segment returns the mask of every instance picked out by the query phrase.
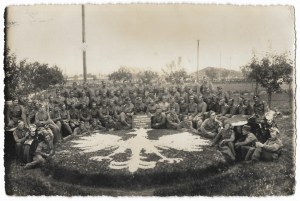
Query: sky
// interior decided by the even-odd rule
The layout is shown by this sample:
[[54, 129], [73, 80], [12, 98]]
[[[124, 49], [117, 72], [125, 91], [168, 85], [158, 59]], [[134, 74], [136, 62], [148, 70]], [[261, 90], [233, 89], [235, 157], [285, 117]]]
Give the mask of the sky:
[[144, 5], [130, 4], [132, 5], [85, 5], [85, 14], [86, 44], [82, 46], [82, 36], [81, 5], [61, 5], [9, 6], [7, 14], [7, 45], [19, 60], [37, 61], [51, 65], [56, 65], [62, 69], [64, 73], [69, 75], [82, 74], [83, 68], [82, 50], [85, 46], [87, 57], [87, 73], [98, 74], [108, 74], [117, 70], [121, 65], [143, 69], [149, 69], [159, 72], [168, 64], [180, 57], [182, 58], [182, 65], [189, 73], [197, 70], [197, 40], [199, 40], [199, 70], [209, 66], [230, 68], [236, 71], [249, 62], [254, 52], [259, 56], [265, 55], [266, 51], [276, 53], [291, 52], [291, 57], [294, 57], [294, 44], [295, 40], [294, 23], [294, 12], [291, 6], [265, 6], [199, 5], [185, 4], [169, 5], [165, 4], [157, 5], [152, 4]]

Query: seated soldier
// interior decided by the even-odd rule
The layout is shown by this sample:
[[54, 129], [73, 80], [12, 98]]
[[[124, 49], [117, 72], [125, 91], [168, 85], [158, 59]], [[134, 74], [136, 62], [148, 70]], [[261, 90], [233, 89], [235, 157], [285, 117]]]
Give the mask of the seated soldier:
[[180, 112], [179, 119], [182, 120], [184, 116], [187, 116], [188, 114], [188, 105], [185, 101], [185, 98], [184, 97], [180, 97], [179, 100], [180, 100], [179, 104]]
[[240, 159], [244, 160], [248, 160], [251, 155], [253, 152], [253, 147], [254, 147], [257, 140], [256, 136], [251, 132], [251, 127], [247, 125], [244, 125], [242, 128], [242, 138], [237, 140], [237, 141], [235, 144], [236, 153], [238, 154]]
[[123, 105], [121, 114], [120, 115], [120, 119], [121, 127], [124, 129], [131, 129], [132, 125], [132, 117], [134, 109], [134, 105], [131, 103], [131, 99], [128, 97], [126, 97], [125, 100], [125, 105]]
[[188, 112], [188, 117], [189, 115], [190, 120], [193, 120], [197, 114], [198, 113], [197, 110], [197, 104], [195, 103], [194, 96], [189, 96]]
[[23, 106], [19, 104], [19, 103], [18, 99], [14, 99], [13, 102], [12, 106], [8, 108], [8, 118], [7, 116], [8, 121], [8, 125], [6, 125], [10, 128], [13, 128], [17, 126], [18, 125], [18, 121], [22, 121], [26, 124], [27, 123], [26, 118], [26, 112]]
[[27, 125], [33, 124], [35, 120], [35, 115], [37, 112], [39, 107], [39, 103], [31, 100], [31, 98], [28, 102], [26, 109], [26, 117]]
[[251, 106], [250, 101], [249, 99], [244, 99], [244, 105], [245, 115], [247, 115], [252, 116], [254, 113], [253, 107]]
[[65, 140], [63, 141], [71, 139], [76, 136], [80, 136], [82, 135], [89, 134], [90, 132], [89, 127], [88, 129], [84, 121], [80, 121], [79, 123], [79, 127], [76, 127], [73, 132], [72, 135], [70, 135], [66, 137], [62, 140]]
[[106, 125], [108, 122], [110, 115], [110, 109], [111, 108], [107, 107], [107, 102], [108, 101], [104, 100], [103, 99], [102, 104], [99, 110], [99, 118], [104, 127], [106, 127]]
[[170, 105], [167, 101], [167, 96], [163, 95], [165, 96], [162, 96], [162, 100], [158, 105], [161, 109], [163, 113], [165, 113], [169, 112], [170, 108]]
[[79, 114], [80, 120], [85, 122], [89, 122], [91, 118], [91, 114], [90, 110], [87, 106], [86, 102], [82, 102], [82, 105], [80, 111], [79, 109]]
[[56, 105], [53, 111], [50, 112], [50, 117], [55, 124], [56, 124], [59, 129], [59, 132], [61, 136], [61, 124], [60, 119], [61, 121], [60, 109], [58, 105]]
[[149, 104], [147, 106], [146, 112], [148, 116], [152, 117], [151, 118], [155, 115], [156, 111], [156, 110], [159, 106], [155, 103], [153, 99], [150, 99]]
[[156, 113], [152, 120], [151, 125], [152, 128], [158, 129], [162, 129], [166, 128], [166, 117], [165, 113], [163, 113], [161, 108], [157, 108]]
[[217, 110], [217, 105], [215, 96], [213, 94], [208, 97], [207, 98], [207, 111], [212, 111], [216, 112]]
[[23, 145], [26, 140], [29, 136], [29, 130], [25, 127], [25, 123], [23, 121], [19, 121], [17, 128], [14, 130], [13, 135], [14, 139], [16, 144], [15, 145], [16, 154], [17, 158], [17, 163], [22, 163], [23, 147]]
[[204, 101], [202, 96], [201, 94], [198, 98], [197, 113], [198, 114], [194, 117], [193, 122], [193, 123], [197, 125], [197, 129], [199, 129], [204, 119], [204, 114], [206, 113], [207, 109], [207, 105]]
[[216, 113], [212, 111], [210, 111], [209, 114], [209, 118], [204, 121], [201, 125], [199, 130], [198, 131], [204, 136], [210, 138], [214, 138], [217, 134], [218, 133], [221, 126], [221, 122], [217, 121], [216, 118]]
[[265, 113], [269, 111], [269, 108], [266, 102], [265, 101], [261, 101], [259, 96], [257, 95], [256, 94], [253, 98], [254, 102], [253, 109], [255, 114], [261, 118], [263, 118]]
[[231, 97], [228, 101], [228, 105], [229, 109], [228, 107], [228, 112], [225, 116], [229, 118], [237, 114], [237, 108], [234, 104], [234, 99], [232, 98]]
[[60, 89], [56, 89], [56, 96], [55, 96], [53, 101], [55, 106], [58, 106], [64, 103], [65, 102], [65, 98], [61, 95], [61, 93]]
[[140, 97], [138, 97], [137, 96], [136, 101], [134, 105], [134, 114], [136, 115], [141, 114], [145, 114], [146, 109], [144, 103], [142, 102], [142, 98]]
[[[67, 133], [64, 135], [70, 135], [72, 134], [72, 130], [69, 123], [70, 123], [70, 115], [68, 110], [66, 110], [66, 105], [64, 104], [62, 104], [60, 114], [61, 120], [60, 118], [61, 129], [62, 127], [61, 131], [65, 130]], [[62, 131], [62, 135], [64, 134]]]
[[101, 122], [97, 119], [93, 118], [95, 119], [91, 119], [91, 124], [89, 125], [91, 125], [89, 129], [91, 130], [89, 131], [96, 133], [94, 132], [98, 132], [101, 131], [106, 130], [105, 127], [102, 126]]
[[50, 114], [45, 110], [45, 106], [44, 105], [40, 105], [40, 107], [38, 111], [35, 116], [35, 123], [37, 127], [44, 127], [46, 126], [51, 129], [52, 133], [53, 134], [51, 138], [53, 142], [54, 143], [58, 142], [61, 140], [60, 136], [61, 138], [59, 127], [54, 123], [50, 117]]
[[262, 160], [269, 161], [277, 160], [281, 152], [283, 145], [279, 135], [279, 130], [275, 127], [271, 127], [270, 129], [270, 133], [271, 137], [264, 143], [258, 142], [256, 142], [255, 147], [253, 153], [251, 157], [251, 160], [256, 161]]
[[79, 115], [79, 111], [76, 107], [76, 105], [73, 101], [71, 104], [71, 107], [69, 111], [70, 119], [69, 123], [72, 130], [73, 132], [75, 128], [79, 126], [80, 117]]
[[186, 114], [184, 117], [183, 115], [183, 121], [180, 122], [178, 126], [178, 129], [184, 131], [188, 131], [192, 133], [199, 134], [199, 132], [195, 129], [193, 127], [192, 122]]
[[169, 129], [178, 129], [180, 122], [180, 121], [176, 112], [175, 109], [174, 105], [173, 104], [170, 108], [170, 112], [166, 115], [166, 127]]
[[170, 108], [173, 107], [175, 108], [175, 111], [178, 116], [180, 113], [180, 109], [179, 105], [175, 100], [174, 96], [170, 96], [169, 100], [170, 104]]
[[39, 143], [36, 149], [34, 154], [33, 161], [29, 163], [26, 164], [24, 168], [28, 169], [39, 165], [43, 165], [45, 163], [45, 159], [52, 155], [53, 155], [54, 152], [52, 143], [51, 142], [51, 136], [49, 133], [45, 133], [41, 135], [42, 137], [42, 141], [40, 142]]
[[218, 146], [221, 152], [229, 156], [232, 160], [236, 160], [236, 155], [234, 145], [235, 138], [235, 134], [230, 123], [225, 123], [224, 128], [221, 128], [221, 129], [212, 142], [212, 146], [218, 144]]
[[244, 97], [240, 96], [238, 99], [237, 111], [237, 115], [245, 115], [245, 110], [244, 101]]
[[92, 102], [91, 105], [90, 116], [91, 114], [91, 120], [95, 119], [99, 119], [100, 117], [99, 112], [99, 108], [98, 110], [96, 102]]

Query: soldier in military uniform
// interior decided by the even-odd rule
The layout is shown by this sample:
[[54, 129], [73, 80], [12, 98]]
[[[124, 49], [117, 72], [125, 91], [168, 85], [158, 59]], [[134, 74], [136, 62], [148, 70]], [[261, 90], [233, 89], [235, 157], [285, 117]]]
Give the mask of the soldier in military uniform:
[[132, 117], [134, 110], [134, 106], [131, 102], [130, 98], [128, 97], [125, 98], [125, 103], [122, 108], [122, 111], [120, 115], [120, 124], [121, 128], [126, 129], [130, 129], [132, 126]]
[[24, 143], [29, 136], [29, 130], [25, 127], [25, 123], [23, 121], [19, 121], [17, 128], [14, 130], [13, 135], [14, 139], [16, 144], [15, 145], [16, 154], [17, 158], [17, 163], [21, 163], [22, 162], [23, 146]]
[[183, 118], [183, 116], [187, 116], [188, 114], [188, 108], [189, 110], [188, 105], [188, 103], [186, 103], [184, 97], [180, 97], [179, 108], [180, 108], [180, 112], [179, 119], [182, 120]]
[[166, 117], [165, 113], [163, 113], [161, 108], [157, 108], [156, 113], [152, 120], [151, 125], [152, 128], [158, 129], [162, 129], [166, 128]]
[[71, 102], [71, 108], [69, 109], [70, 121], [69, 121], [71, 129], [72, 129], [72, 131], [76, 128], [74, 127], [78, 127], [79, 125], [80, 116], [79, 115], [79, 111], [76, 107], [76, 104], [73, 102]]
[[180, 121], [176, 112], [174, 105], [173, 105], [171, 106], [170, 107], [170, 111], [166, 116], [166, 127], [169, 129], [178, 129], [180, 122]]
[[35, 124], [39, 127], [45, 127], [45, 126], [50, 128], [52, 132], [52, 139], [54, 144], [62, 139], [59, 139], [60, 135], [60, 131], [58, 126], [54, 123], [50, 117], [50, 115], [46, 110], [44, 105], [40, 105], [39, 110], [36, 114], [35, 117]]
[[198, 112], [197, 107], [197, 103], [195, 103], [194, 96], [190, 96], [189, 98], [188, 109], [188, 115], [191, 121], [192, 120], [193, 120], [197, 114]]
[[220, 128], [221, 128], [220, 121], [219, 123], [216, 119], [216, 113], [212, 111], [211, 113], [210, 111], [210, 117], [203, 122], [199, 130], [202, 135], [209, 138], [214, 138], [217, 134], [218, 133]]
[[204, 102], [203, 97], [201, 94], [198, 98], [197, 111], [197, 115], [192, 119], [193, 123], [197, 125], [196, 127], [198, 130], [201, 126], [201, 125], [205, 118], [205, 116], [204, 116], [207, 111], [207, 104]]
[[23, 106], [19, 104], [18, 99], [14, 99], [13, 101], [13, 105], [9, 108], [8, 109], [8, 126], [9, 128], [16, 127], [18, 123], [19, 119], [20, 120], [24, 122], [27, 123], [26, 118], [26, 112]]
[[51, 142], [51, 138], [50, 134], [45, 134], [41, 136], [43, 136], [43, 139], [38, 145], [34, 155], [33, 160], [32, 162], [26, 164], [24, 168], [28, 169], [39, 165], [43, 165], [45, 163], [45, 159], [49, 157], [54, 154], [53, 146]]
[[69, 123], [70, 121], [70, 114], [68, 110], [66, 110], [66, 106], [64, 103], [61, 107], [60, 115], [61, 117], [60, 121], [61, 125], [61, 132], [63, 129], [67, 132], [66, 135], [70, 135], [72, 134], [72, 130]]
[[146, 111], [146, 107], [142, 101], [142, 98], [141, 97], [137, 97], [136, 101], [134, 105], [134, 114], [138, 115], [139, 114], [145, 114]]
[[256, 94], [253, 98], [254, 102], [253, 109], [255, 114], [259, 116], [259, 117], [263, 117], [265, 113], [269, 111], [269, 108], [266, 102], [259, 99], [261, 98], [257, 95]]

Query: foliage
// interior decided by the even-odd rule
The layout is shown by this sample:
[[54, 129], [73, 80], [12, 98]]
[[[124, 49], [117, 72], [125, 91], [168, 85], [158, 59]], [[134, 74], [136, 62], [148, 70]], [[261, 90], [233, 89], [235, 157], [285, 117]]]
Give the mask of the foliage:
[[152, 82], [151, 81], [155, 79], [156, 78], [158, 78], [158, 73], [154, 72], [150, 70], [145, 70], [147, 71], [141, 72], [138, 74], [138, 78], [144, 83], [148, 84]]
[[133, 75], [132, 74], [129, 69], [128, 69], [125, 67], [121, 67], [116, 71], [114, 72], [109, 75], [108, 74], [109, 80], [121, 81], [119, 80], [131, 80]]
[[217, 79], [218, 73], [218, 69], [214, 68], [207, 68], [205, 71], [206, 76], [211, 80], [213, 80]]
[[5, 91], [6, 99], [8, 100], [19, 95], [26, 95], [35, 91], [47, 89], [50, 85], [63, 84], [64, 82], [64, 78], [61, 70], [57, 66], [49, 67], [48, 64], [43, 64], [36, 62], [31, 63], [26, 61], [27, 60], [22, 60], [18, 63], [15, 55], [10, 53], [9, 48], [5, 52], [5, 61], [4, 65], [5, 75]]
[[277, 55], [272, 55], [268, 54], [259, 61], [254, 55], [250, 63], [242, 68], [244, 75], [249, 79], [255, 80], [258, 83], [264, 88], [265, 88], [268, 94], [268, 99], [269, 105], [271, 105], [272, 93], [276, 92], [280, 90], [283, 83], [290, 83], [292, 79], [293, 64], [291, 60], [289, 60], [287, 54]]
[[181, 57], [178, 57], [177, 61], [174, 60], [172, 61], [163, 68], [162, 67], [162, 72], [164, 73], [166, 80], [166, 81], [170, 82], [174, 82], [178, 83], [185, 79], [189, 77], [185, 69], [182, 65], [182, 61]]

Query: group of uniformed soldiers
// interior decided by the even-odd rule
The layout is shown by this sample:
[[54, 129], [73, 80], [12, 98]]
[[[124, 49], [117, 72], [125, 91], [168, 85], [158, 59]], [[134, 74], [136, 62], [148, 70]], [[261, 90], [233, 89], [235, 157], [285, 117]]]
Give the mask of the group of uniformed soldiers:
[[146, 85], [142, 83], [134, 84], [124, 81], [123, 84], [102, 82], [101, 86], [91, 87], [86, 84], [79, 86], [75, 81], [70, 89], [64, 88], [57, 88], [54, 95], [41, 94], [34, 99], [27, 100], [23, 97], [14, 100], [12, 106], [8, 109], [7, 116], [7, 127], [12, 127], [16, 126], [18, 121], [22, 120], [26, 126], [34, 124], [38, 127], [46, 127], [50, 133], [51, 138], [54, 144], [70, 137], [88, 132], [102, 130], [109, 130], [132, 129], [132, 115], [148, 114], [151, 119], [151, 127], [155, 129], [186, 129], [204, 136], [212, 138], [216, 137], [220, 130], [220, 126], [224, 120], [235, 115], [251, 115], [255, 114], [263, 116], [269, 109], [266, 103], [260, 100], [259, 96], [253, 96], [254, 104], [250, 105], [250, 100], [240, 96], [237, 101], [227, 93], [223, 91], [222, 87], [217, 87], [216, 91], [212, 90], [212, 85], [205, 80], [202, 85], [188, 86], [179, 85], [161, 86]]

